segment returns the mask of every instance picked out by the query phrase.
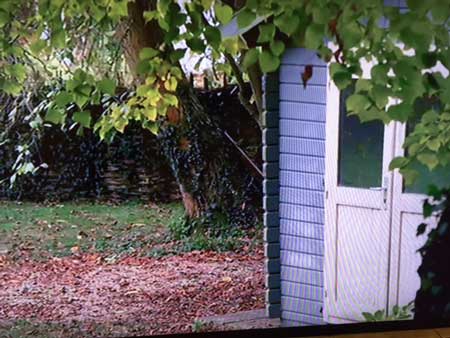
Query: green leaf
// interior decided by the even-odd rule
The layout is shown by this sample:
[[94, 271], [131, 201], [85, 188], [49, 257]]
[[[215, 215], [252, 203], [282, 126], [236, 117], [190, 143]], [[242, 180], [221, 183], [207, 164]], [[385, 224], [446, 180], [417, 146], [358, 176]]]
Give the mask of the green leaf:
[[87, 83], [83, 83], [76, 87], [75, 92], [76, 92], [85, 96], [88, 97], [90, 96], [92, 89], [92, 87]]
[[309, 25], [308, 26], [305, 33], [305, 47], [309, 49], [315, 50], [319, 48], [319, 47], [323, 42], [324, 34], [324, 30], [325, 26], [322, 24], [318, 24], [314, 23]]
[[204, 34], [209, 43], [214, 47], [212, 48], [218, 48], [221, 42], [221, 35], [220, 30], [215, 27], [209, 27], [209, 26], [205, 28]]
[[238, 37], [229, 37], [231, 38], [227, 38], [222, 41], [222, 44], [224, 47], [230, 54], [235, 55], [239, 50], [239, 44]]
[[214, 7], [215, 14], [217, 18], [222, 24], [226, 24], [230, 22], [233, 16], [233, 11], [231, 7], [225, 4], [223, 5], [218, 2], [217, 1]]
[[439, 94], [440, 99], [443, 103], [450, 104], [450, 77], [448, 77], [443, 81], [440, 96]]
[[26, 69], [24, 65], [22, 64], [14, 64], [9, 67], [10, 74], [17, 79], [18, 82], [23, 82], [26, 78]]
[[424, 123], [429, 124], [427, 123], [432, 123], [438, 119], [439, 117], [439, 115], [433, 110], [427, 110], [422, 116], [421, 121]]
[[408, 164], [410, 160], [404, 157], [394, 157], [396, 158], [392, 159], [389, 165], [389, 170], [393, 170], [398, 168], [402, 168]]
[[366, 312], [363, 312], [362, 314], [366, 321], [370, 322], [375, 321], [375, 320], [374, 316], [370, 313]]
[[56, 95], [54, 100], [56, 105], [61, 108], [63, 108], [73, 100], [73, 98], [71, 94], [65, 91], [61, 91]]
[[35, 55], [39, 54], [46, 46], [47, 45], [46, 41], [39, 39], [37, 41], [33, 42], [30, 46], [30, 51]]
[[374, 85], [371, 91], [372, 98], [374, 99], [376, 106], [380, 109], [384, 108], [388, 103], [389, 95], [391, 94], [391, 90], [389, 89], [385, 86], [379, 85]]
[[149, 107], [144, 110], [144, 114], [147, 119], [151, 121], [155, 121], [157, 117], [157, 109], [154, 107]]
[[379, 310], [375, 312], [374, 316], [375, 320], [379, 321], [383, 319], [384, 315], [384, 310]]
[[439, 149], [441, 145], [441, 141], [437, 138], [436, 138], [429, 140], [426, 144], [426, 146], [431, 150], [435, 152], [437, 152]]
[[330, 76], [333, 78], [336, 73], [341, 72], [345, 72], [349, 71], [346, 68], [346, 67], [339, 63], [335, 62], [333, 63], [331, 63], [330, 67], [329, 65]]
[[149, 11], [145, 11], [143, 14], [143, 16], [144, 18], [147, 23], [157, 18], [158, 16], [158, 12], [155, 10], [151, 10]]
[[403, 168], [404, 169], [400, 169], [400, 172], [404, 180], [406, 185], [410, 185], [414, 183], [419, 176], [419, 174], [416, 170]]
[[76, 123], [77, 122], [84, 127], [89, 128], [91, 123], [91, 116], [89, 111], [80, 111], [73, 114], [73, 119]]
[[402, 122], [406, 122], [414, 110], [412, 106], [412, 105], [403, 102], [397, 105], [394, 105], [389, 107], [387, 112], [388, 116], [392, 118], [394, 120]]
[[387, 116], [384, 110], [382, 110], [378, 109], [375, 105], [371, 105], [370, 107], [366, 109], [361, 111], [355, 112], [358, 116], [360, 120], [362, 123], [370, 121], [379, 120], [380, 120], [384, 123], [388, 123], [390, 120]]
[[110, 79], [103, 79], [97, 83], [98, 89], [102, 92], [107, 94], [111, 96], [115, 95], [116, 88], [116, 84], [114, 80]]
[[314, 8], [312, 15], [313, 15], [313, 19], [315, 23], [324, 24], [328, 24], [329, 20], [330, 21], [332, 14], [329, 8], [327, 7], [322, 7], [316, 6], [318, 7]]
[[159, 52], [153, 48], [145, 47], [139, 53], [139, 59], [142, 60], [147, 60], [151, 59], [155, 56], [159, 54]]
[[10, 14], [7, 12], [3, 10], [0, 10], [0, 28], [4, 27], [10, 20]]
[[270, 43], [270, 47], [273, 54], [277, 56], [281, 56], [283, 53], [285, 49], [285, 44], [281, 41], [274, 40]]
[[347, 98], [346, 103], [347, 111], [351, 112], [360, 113], [368, 109], [371, 105], [371, 103], [367, 96], [362, 95], [358, 94], [353, 94]]
[[158, 134], [159, 129], [157, 124], [155, 123], [148, 123], [143, 126], [155, 135], [159, 135]]
[[61, 124], [64, 122], [65, 118], [65, 113], [63, 109], [58, 109], [54, 107], [51, 107], [47, 112], [45, 118], [46, 121], [51, 122], [55, 124]]
[[436, 154], [432, 153], [422, 153], [418, 155], [417, 158], [420, 162], [424, 164], [428, 167], [430, 171], [434, 169], [439, 163], [439, 160]]
[[428, 52], [423, 54], [422, 53], [421, 59], [422, 63], [426, 68], [430, 68], [435, 66], [437, 62], [438, 58], [437, 54], [434, 52]]
[[268, 51], [263, 51], [259, 56], [259, 62], [263, 73], [269, 73], [274, 71], [277, 70], [280, 64], [280, 60], [279, 58]]
[[423, 212], [422, 212], [424, 217], [426, 218], [432, 215], [432, 214], [434, 210], [434, 206], [431, 204], [426, 200], [425, 201], [423, 205]]
[[398, 305], [395, 305], [393, 308], [393, 315], [396, 316], [399, 314], [399, 310], [400, 310]]
[[364, 91], [370, 91], [372, 87], [372, 84], [370, 80], [366, 79], [358, 79], [356, 82], [355, 87], [355, 91], [356, 93]]
[[357, 22], [356, 20], [353, 21], [345, 23], [341, 30], [341, 34], [344, 44], [345, 48], [350, 48], [358, 45], [363, 37], [363, 32], [360, 26]]
[[333, 80], [335, 84], [338, 88], [340, 90], [342, 90], [348, 87], [352, 82], [352, 76], [350, 72], [346, 71], [344, 72], [336, 72], [333, 76]]
[[16, 81], [11, 80], [7, 80], [3, 82], [2, 88], [4, 92], [13, 96], [15, 96], [19, 95], [22, 90], [22, 85]]
[[449, 4], [444, 1], [436, 1], [431, 8], [431, 13], [432, 17], [436, 23], [441, 24], [442, 24], [448, 19], [449, 15]]
[[432, 2], [433, 1], [414, 0], [407, 0], [407, 4], [410, 9], [414, 11], [424, 12], [428, 10], [429, 9]]
[[77, 93], [79, 92], [74, 92], [73, 95], [73, 99], [74, 101], [81, 110], [84, 106], [89, 100], [89, 96], [87, 96], [83, 94]]
[[66, 34], [65, 30], [61, 28], [53, 32], [51, 38], [51, 45], [56, 48], [64, 48], [66, 45]]
[[106, 12], [100, 7], [94, 4], [91, 4], [90, 8], [90, 14], [94, 19], [97, 23], [101, 21], [106, 15]]
[[384, 85], [386, 84], [388, 80], [388, 76], [389, 66], [385, 64], [379, 64], [371, 68], [371, 78], [374, 82], [378, 84]]
[[252, 48], [246, 52], [243, 61], [243, 66], [246, 70], [247, 69], [258, 61], [259, 54], [259, 50], [255, 48]]
[[195, 52], [202, 53], [200, 52], [204, 51], [205, 46], [203, 40], [199, 38], [195, 38], [196, 37], [186, 40], [186, 43], [191, 50]]
[[[170, 59], [172, 63], [176, 63], [182, 58], [183, 58], [186, 53], [186, 49], [182, 48], [184, 49], [177, 49], [173, 50], [170, 54]], [[206, 31], [205, 34], [206, 36]]]
[[241, 28], [245, 28], [253, 23], [256, 18], [256, 14], [252, 11], [249, 9], [245, 9], [242, 11], [238, 13], [237, 19], [238, 27]]
[[275, 26], [272, 24], [265, 24], [259, 26], [259, 34], [257, 42], [259, 43], [270, 42], [274, 39], [275, 33]]
[[289, 15], [287, 14], [282, 14], [274, 19], [274, 22], [275, 26], [279, 28], [279, 30], [289, 36], [291, 36], [298, 28], [300, 24], [300, 19], [298, 15], [294, 14]]
[[109, 15], [112, 19], [117, 20], [123, 17], [127, 17], [128, 15], [128, 1], [126, 0], [121, 0], [117, 1], [118, 0], [110, 2], [110, 10]]
[[213, 1], [214, 0], [201, 0], [201, 5], [202, 3], [203, 8], [207, 10], [211, 8]]

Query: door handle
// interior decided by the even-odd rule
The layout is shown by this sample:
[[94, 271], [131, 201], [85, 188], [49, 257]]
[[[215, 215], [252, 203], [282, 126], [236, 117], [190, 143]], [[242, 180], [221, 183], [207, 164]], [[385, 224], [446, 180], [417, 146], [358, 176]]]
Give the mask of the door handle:
[[369, 187], [369, 190], [376, 191], [382, 191], [383, 193], [383, 203], [385, 208], [388, 206], [386, 205], [388, 194], [389, 178], [388, 176], [384, 176], [383, 179], [383, 185], [380, 187]]

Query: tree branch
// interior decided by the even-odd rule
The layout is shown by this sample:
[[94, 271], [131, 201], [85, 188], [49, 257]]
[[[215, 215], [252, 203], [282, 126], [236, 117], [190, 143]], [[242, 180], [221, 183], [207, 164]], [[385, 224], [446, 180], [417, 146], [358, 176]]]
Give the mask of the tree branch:
[[241, 103], [248, 112], [257, 123], [260, 128], [262, 128], [262, 126], [259, 113], [255, 106], [251, 104], [249, 99], [250, 98], [246, 97], [247, 91], [243, 77], [242, 72], [232, 55], [225, 53], [225, 56], [231, 67], [238, 83], [239, 91], [239, 98]]

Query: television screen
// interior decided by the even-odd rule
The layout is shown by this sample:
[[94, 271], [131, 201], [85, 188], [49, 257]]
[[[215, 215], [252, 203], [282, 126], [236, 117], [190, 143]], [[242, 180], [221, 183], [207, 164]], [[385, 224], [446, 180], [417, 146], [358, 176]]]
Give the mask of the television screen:
[[368, 331], [397, 323], [399, 328], [450, 325], [450, 135], [449, 28], [450, 5], [439, 1], [363, 1], [143, 0], [77, 1], [44, 0], [27, 2], [0, 1], [0, 182], [0, 337], [121, 337], [222, 332], [313, 335], [322, 332], [350, 332], [363, 325]]

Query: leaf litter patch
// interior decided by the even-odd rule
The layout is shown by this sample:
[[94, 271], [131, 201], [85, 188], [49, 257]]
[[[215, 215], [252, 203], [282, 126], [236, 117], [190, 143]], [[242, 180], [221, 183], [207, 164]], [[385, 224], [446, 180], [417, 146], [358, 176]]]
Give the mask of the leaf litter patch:
[[192, 332], [193, 325], [198, 318], [264, 308], [264, 280], [263, 253], [260, 247], [255, 249], [221, 253], [209, 251], [195, 251], [175, 256], [165, 256], [160, 258], [131, 256], [110, 262], [98, 254], [79, 254], [62, 258], [53, 258], [46, 262], [30, 261], [19, 263], [0, 255], [0, 326], [0, 336], [13, 337], [11, 332], [20, 331], [19, 336], [39, 337], [40, 332], [49, 337], [89, 337], [163, 334]]

